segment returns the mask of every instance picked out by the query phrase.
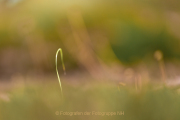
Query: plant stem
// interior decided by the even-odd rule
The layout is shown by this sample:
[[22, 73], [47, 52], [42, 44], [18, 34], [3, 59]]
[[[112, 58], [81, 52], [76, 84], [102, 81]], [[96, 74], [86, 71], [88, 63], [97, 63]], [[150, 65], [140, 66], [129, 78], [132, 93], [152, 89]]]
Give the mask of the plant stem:
[[63, 99], [63, 94], [62, 89], [60, 77], [58, 72], [57, 63], [58, 52], [60, 52], [61, 56], [61, 59], [63, 68], [64, 74], [66, 74], [65, 70], [65, 66], [63, 60], [63, 53], [61, 48], [59, 48], [56, 53], [55, 63], [56, 65], [56, 70], [59, 83], [61, 91], [61, 95]]

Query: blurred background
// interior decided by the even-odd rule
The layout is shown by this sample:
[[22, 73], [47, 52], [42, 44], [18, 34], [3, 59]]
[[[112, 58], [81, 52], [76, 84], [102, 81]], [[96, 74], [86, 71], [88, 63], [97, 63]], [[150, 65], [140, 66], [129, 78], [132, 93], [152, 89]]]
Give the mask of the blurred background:
[[[180, 52], [179, 47], [180, 41], [180, 37], [179, 33], [180, 29], [180, 23], [179, 2], [177, 1], [162, 0], [154, 1], [150, 0], [142, 1], [141, 0], [135, 1], [130, 0], [126, 1], [122, 0], [103, 1], [99, 0], [93, 1], [86, 1], [80, 0], [74, 1], [52, 0], [54, 1], [42, 0], [37, 1], [31, 0], [1, 0], [0, 7], [0, 76], [8, 79], [14, 75], [46, 75], [55, 73], [55, 63], [54, 65], [56, 51], [59, 47], [63, 49], [65, 64], [67, 71], [84, 71], [94, 77], [103, 76], [116, 76], [112, 73], [121, 74], [127, 68], [131, 68], [131, 71], [146, 72], [146, 74], [152, 74], [152, 77], [158, 77], [158, 63], [154, 56], [155, 51], [160, 51], [163, 56], [163, 60], [168, 68], [175, 69], [179, 64]], [[59, 58], [58, 66], [61, 67], [61, 63]], [[168, 77], [171, 77], [177, 73], [175, 72]]]
[[[62, 48], [63, 52], [63, 57], [66, 68], [66, 76], [63, 75], [61, 60], [60, 55], [58, 58], [58, 68], [63, 84], [67, 84], [71, 86], [84, 86], [91, 81], [107, 83], [115, 83], [115, 86], [120, 83], [121, 85], [128, 84], [136, 89], [142, 87], [142, 85], [152, 81], [157, 82], [165, 81], [175, 85], [179, 84], [180, 74], [180, 1], [176, 0], [88, 0], [16, 0], [0, 0], [0, 87], [1, 91], [0, 98], [4, 101], [11, 101], [10, 96], [24, 92], [29, 95], [29, 91], [26, 91], [27, 86], [34, 81], [44, 85], [47, 82], [46, 88], [50, 82], [55, 82], [57, 90], [59, 93], [58, 82], [56, 77], [55, 64], [55, 55], [58, 48]], [[12, 91], [23, 88], [15, 93], [7, 93], [7, 91]], [[47, 90], [43, 92], [48, 94]], [[12, 119], [4, 117], [8, 120]]]
[[[67, 0], [69, 1], [57, 0], [50, 1], [46, 0], [41, 0], [37, 1], [33, 0], [0, 0], [0, 74], [1, 78], [9, 79], [15, 75], [46, 75], [55, 73], [55, 63], [54, 65], [56, 51], [59, 47], [63, 49], [65, 65], [68, 72], [86, 72], [92, 76], [97, 78], [98, 77], [116, 76], [122, 74], [128, 67], [130, 71], [145, 72], [140, 74], [145, 74], [149, 77], [160, 77], [158, 70], [159, 70], [158, 63], [154, 56], [155, 51], [160, 51], [163, 56], [163, 61], [165, 61], [165, 67], [168, 67], [169, 73], [169, 77], [174, 77], [178, 74], [175, 70], [179, 64], [180, 52], [179, 47], [180, 41], [180, 37], [179, 33], [180, 29], [180, 24], [179, 1], [160, 0], [156, 1], [149, 0], [143, 1], [124, 0], [100, 1], [102, 0], [91, 1], [75, 0], [77, 1]], [[58, 66], [61, 67], [61, 63], [59, 58]]]

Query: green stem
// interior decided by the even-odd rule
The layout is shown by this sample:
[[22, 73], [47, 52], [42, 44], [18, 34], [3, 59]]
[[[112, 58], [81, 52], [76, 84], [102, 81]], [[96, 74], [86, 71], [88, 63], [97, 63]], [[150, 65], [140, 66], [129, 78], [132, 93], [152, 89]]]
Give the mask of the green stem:
[[61, 91], [61, 95], [63, 99], [63, 94], [62, 89], [60, 77], [58, 72], [57, 63], [58, 52], [60, 52], [61, 56], [61, 59], [63, 68], [64, 74], [66, 74], [65, 70], [65, 66], [63, 60], [63, 53], [61, 48], [59, 48], [56, 53], [55, 64], [56, 62], [56, 70], [59, 83]]

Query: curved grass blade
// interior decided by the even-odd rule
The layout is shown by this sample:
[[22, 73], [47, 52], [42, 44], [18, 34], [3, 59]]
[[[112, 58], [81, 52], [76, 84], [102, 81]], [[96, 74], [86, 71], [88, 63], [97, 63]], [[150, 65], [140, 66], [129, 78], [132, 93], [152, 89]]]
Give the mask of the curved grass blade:
[[65, 66], [63, 60], [63, 53], [61, 48], [59, 48], [56, 53], [55, 64], [56, 62], [56, 70], [59, 83], [61, 91], [61, 95], [63, 99], [63, 94], [62, 89], [60, 77], [58, 71], [57, 64], [57, 59], [59, 51], [61, 55], [61, 60], [64, 73], [65, 74], [66, 74], [65, 70]]

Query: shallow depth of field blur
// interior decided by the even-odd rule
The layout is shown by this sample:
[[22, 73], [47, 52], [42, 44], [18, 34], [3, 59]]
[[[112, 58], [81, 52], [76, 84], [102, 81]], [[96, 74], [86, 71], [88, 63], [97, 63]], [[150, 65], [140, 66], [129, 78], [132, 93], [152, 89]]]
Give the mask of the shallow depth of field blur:
[[[79, 120], [83, 119], [90, 120], [180, 120], [180, 100], [180, 1], [176, 0], [76, 0], [0, 0], [0, 120], [70, 120], [68, 119]], [[64, 63], [66, 68], [66, 76], [62, 68], [60, 54], [58, 57], [58, 68], [61, 80], [63, 95], [63, 99], [56, 72], [55, 59], [56, 51], [62, 47]], [[111, 116], [105, 115], [92, 115], [92, 111], [99, 112], [116, 112], [120, 111], [124, 114]], [[60, 115], [61, 111], [68, 112], [91, 112], [91, 115]]]

